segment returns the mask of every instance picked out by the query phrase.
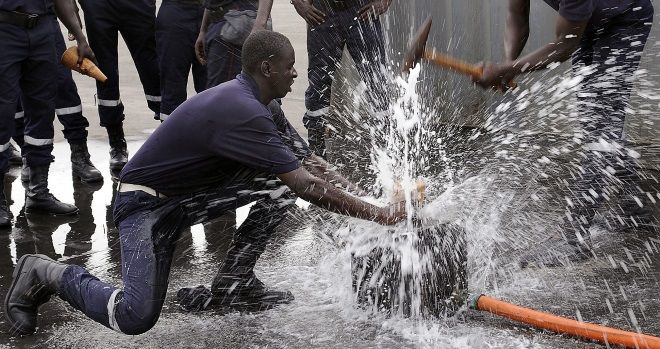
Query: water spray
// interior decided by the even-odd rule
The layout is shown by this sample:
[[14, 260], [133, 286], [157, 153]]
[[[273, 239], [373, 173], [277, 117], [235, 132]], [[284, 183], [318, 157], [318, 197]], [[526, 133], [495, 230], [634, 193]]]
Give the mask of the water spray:
[[488, 312], [497, 315], [541, 329], [585, 339], [592, 340], [608, 345], [620, 345], [627, 348], [644, 349], [660, 349], [660, 338], [638, 333], [625, 331], [594, 324], [582, 322], [515, 305], [510, 303], [483, 295], [471, 296], [468, 300], [468, 305], [472, 309]]

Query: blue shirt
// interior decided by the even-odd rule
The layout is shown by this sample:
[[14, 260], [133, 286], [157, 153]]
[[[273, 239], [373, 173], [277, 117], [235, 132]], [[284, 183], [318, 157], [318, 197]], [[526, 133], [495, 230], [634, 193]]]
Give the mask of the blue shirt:
[[563, 17], [570, 21], [588, 21], [586, 31], [592, 31], [604, 24], [609, 20], [623, 13], [632, 9], [636, 5], [636, 0], [543, 0], [549, 5], [558, 12]]
[[235, 79], [202, 92], [183, 103], [154, 132], [125, 166], [120, 176], [121, 182], [148, 186], [167, 195], [192, 193], [229, 186], [239, 180], [244, 181], [251, 178], [263, 178], [270, 174], [283, 174], [299, 168], [302, 160], [311, 154], [310, 150], [285, 117], [278, 103], [273, 100], [267, 107], [259, 101], [256, 83], [249, 75], [242, 73]]
[[53, 0], [0, 0], [0, 10], [9, 11], [13, 11], [31, 14], [45, 15], [46, 14], [54, 14], [53, 4]]

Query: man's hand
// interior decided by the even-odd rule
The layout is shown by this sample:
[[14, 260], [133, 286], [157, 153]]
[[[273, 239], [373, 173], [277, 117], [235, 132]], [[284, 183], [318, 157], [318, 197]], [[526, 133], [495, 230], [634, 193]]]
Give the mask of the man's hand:
[[392, 0], [374, 0], [362, 7], [358, 12], [358, 19], [365, 21], [373, 18], [374, 19], [385, 13], [391, 4]]
[[200, 64], [205, 65], [206, 65], [207, 61], [206, 59], [205, 44], [205, 33], [200, 32], [197, 39], [195, 43], [195, 54], [197, 59]]
[[325, 14], [319, 10], [312, 4], [312, 0], [291, 0], [292, 5], [293, 4], [296, 11], [308, 24], [314, 26], [319, 25], [325, 21]]
[[91, 48], [86, 40], [81, 40], [79, 39], [77, 43], [78, 60], [77, 64], [80, 66], [82, 63], [84, 58], [87, 58], [94, 62], [94, 63], [98, 65], [95, 55]]
[[489, 88], [504, 91], [508, 89], [515, 76], [515, 73], [511, 63], [504, 63], [496, 64], [488, 62], [478, 64], [482, 71], [481, 77], [477, 79], [473, 79], [473, 82], [486, 89]]

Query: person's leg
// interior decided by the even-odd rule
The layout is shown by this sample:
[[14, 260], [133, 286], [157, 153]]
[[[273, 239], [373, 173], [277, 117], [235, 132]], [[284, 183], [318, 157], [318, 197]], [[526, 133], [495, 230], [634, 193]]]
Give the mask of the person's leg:
[[9, 208], [7, 204], [4, 192], [4, 177], [9, 167], [9, 156], [10, 140], [14, 133], [14, 126], [17, 109], [19, 90], [19, 83], [21, 72], [21, 62], [26, 58], [28, 49], [25, 35], [20, 32], [18, 28], [10, 24], [0, 23], [0, 49], [3, 53], [0, 57], [0, 226], [6, 227], [11, 225]]
[[345, 44], [340, 32], [338, 16], [331, 8], [323, 8], [327, 16], [324, 23], [313, 27], [308, 25], [307, 32], [307, 43], [309, 64], [308, 69], [308, 77], [309, 85], [305, 93], [305, 103], [306, 111], [302, 121], [308, 132], [308, 141], [310, 148], [316, 155], [325, 157], [325, 136], [327, 120], [330, 108], [331, 88], [335, 72], [340, 61]]
[[[165, 1], [161, 6], [158, 13], [156, 25], [156, 45], [158, 53], [161, 83], [161, 90], [162, 100], [160, 114], [160, 119], [165, 120], [187, 97], [187, 86], [189, 71], [196, 61], [194, 51], [194, 44], [199, 31], [198, 20], [199, 6], [169, 1]], [[192, 76], [197, 79], [196, 75]]]
[[123, 15], [107, 0], [80, 0], [79, 2], [84, 12], [86, 30], [89, 43], [96, 56], [99, 68], [108, 78], [104, 84], [97, 81], [97, 99], [100, 125], [107, 130], [111, 147], [110, 168], [112, 172], [119, 172], [128, 160], [128, 155], [123, 130], [124, 106], [120, 99], [118, 65], [118, 53], [117, 48], [118, 42], [119, 18]]
[[138, 72], [139, 77], [143, 87], [148, 107], [155, 113], [154, 119], [159, 119], [161, 104], [160, 77], [158, 69], [158, 62], [156, 50], [155, 25], [156, 19], [156, 6], [155, 2], [148, 0], [123, 0], [117, 2], [122, 13], [120, 20], [119, 30], [130, 52]]
[[[102, 181], [103, 178], [99, 170], [95, 168], [90, 159], [90, 155], [87, 148], [87, 139], [89, 123], [82, 113], [82, 106], [80, 97], [78, 93], [77, 87], [73, 79], [71, 71], [62, 64], [57, 64], [57, 93], [55, 103], [55, 113], [63, 127], [63, 133], [71, 148], [71, 159], [73, 176], [79, 178], [81, 181], [89, 183]], [[57, 20], [53, 20], [53, 27], [57, 57], [61, 57], [66, 48], [66, 45]]]
[[25, 127], [24, 144], [22, 149], [29, 171], [29, 181], [26, 193], [26, 212], [31, 213], [37, 212], [58, 215], [65, 215], [78, 213], [75, 206], [58, 201], [48, 190], [48, 175], [50, 164], [53, 160], [52, 156], [54, 131], [53, 127], [56, 92], [56, 78], [53, 72], [57, 70], [57, 62], [52, 22], [48, 19], [39, 22], [36, 26], [28, 31], [30, 50], [29, 56], [22, 64], [22, 74], [20, 82], [21, 98], [25, 114]]
[[285, 213], [295, 202], [296, 198], [277, 178], [270, 178], [257, 187], [252, 183], [238, 183], [234, 187], [210, 192], [195, 196], [182, 203], [193, 224], [211, 221], [231, 210], [251, 202], [256, 202], [251, 208], [247, 218], [235, 232], [231, 243], [221, 266], [213, 281], [211, 289], [218, 304], [231, 305], [252, 305], [267, 306], [290, 302], [293, 298], [290, 292], [285, 292], [269, 290], [256, 277], [253, 270], [256, 263], [263, 252], [275, 229], [285, 217]]
[[346, 41], [346, 47], [354, 62], [361, 79], [366, 85], [366, 101], [375, 114], [381, 113], [386, 110], [388, 106], [386, 96], [387, 83], [384, 77], [385, 65], [385, 59], [384, 38], [380, 21], [379, 19], [364, 21], [356, 19], [358, 6], [352, 9], [342, 12], [340, 16], [342, 23], [341, 28]]
[[[166, 294], [173, 251], [180, 232], [187, 223], [186, 218], [176, 202], [163, 202], [156, 198], [140, 192], [118, 193], [115, 209], [115, 217], [119, 227], [122, 261], [122, 271], [123, 289], [119, 289], [96, 278], [83, 268], [75, 265], [67, 265], [45, 260], [38, 256], [29, 255], [27, 262], [19, 264], [5, 304], [12, 328], [21, 333], [32, 333], [36, 324], [36, 306], [47, 301], [47, 297], [31, 298], [24, 294], [36, 283], [48, 284], [47, 293], [58, 293], [61, 298], [83, 312], [89, 317], [107, 327], [122, 333], [133, 335], [144, 333], [154, 326], [158, 319]], [[17, 319], [32, 319], [20, 323]], [[50, 269], [58, 272], [46, 273]]]

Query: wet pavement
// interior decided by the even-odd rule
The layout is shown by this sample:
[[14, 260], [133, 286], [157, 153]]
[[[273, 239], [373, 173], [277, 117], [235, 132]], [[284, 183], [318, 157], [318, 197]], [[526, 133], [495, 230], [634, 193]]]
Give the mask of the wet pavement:
[[[128, 336], [116, 333], [90, 320], [61, 300], [55, 299], [42, 307], [37, 335], [17, 339], [8, 335], [6, 320], [0, 318], [0, 345], [11, 348], [87, 348], [91, 347], [126, 348], [136, 347], [151, 348], [171, 347], [194, 348], [404, 348], [411, 347], [478, 348], [597, 348], [602, 346], [531, 329], [494, 316], [466, 310], [453, 319], [415, 320], [398, 317], [390, 318], [358, 308], [351, 290], [350, 252], [342, 241], [342, 229], [348, 221], [310, 208], [300, 207], [290, 215], [257, 265], [256, 274], [270, 286], [293, 291], [296, 298], [293, 303], [263, 312], [244, 314], [237, 311], [210, 312], [191, 314], [178, 309], [175, 297], [178, 288], [203, 284], [209, 285], [231, 237], [232, 224], [222, 221], [192, 227], [179, 241], [164, 309], [159, 321], [151, 331], [139, 336]], [[639, 229], [625, 234], [613, 234], [603, 230], [594, 233], [599, 258], [584, 264], [552, 269], [521, 270], [502, 263], [516, 257], [517, 250], [504, 248], [510, 245], [500, 242], [500, 248], [478, 248], [492, 253], [492, 268], [481, 267], [470, 278], [471, 292], [483, 292], [518, 304], [584, 320], [660, 336], [660, 240], [654, 229]], [[55, 144], [56, 161], [51, 168], [50, 187], [56, 196], [65, 202], [74, 202], [81, 209], [76, 221], [51, 217], [25, 215], [22, 211], [24, 193], [17, 168], [10, 171], [13, 228], [0, 234], [0, 298], [5, 296], [14, 263], [24, 253], [42, 253], [61, 261], [83, 265], [100, 278], [120, 285], [120, 254], [118, 236], [111, 219], [111, 203], [115, 185], [107, 169], [107, 145], [102, 141], [90, 140], [92, 161], [103, 171], [105, 180], [102, 185], [92, 186], [71, 180], [68, 148], [64, 142]], [[141, 141], [129, 141], [129, 151], [134, 154]], [[239, 223], [245, 210], [237, 213]]]

